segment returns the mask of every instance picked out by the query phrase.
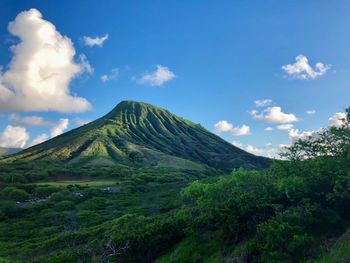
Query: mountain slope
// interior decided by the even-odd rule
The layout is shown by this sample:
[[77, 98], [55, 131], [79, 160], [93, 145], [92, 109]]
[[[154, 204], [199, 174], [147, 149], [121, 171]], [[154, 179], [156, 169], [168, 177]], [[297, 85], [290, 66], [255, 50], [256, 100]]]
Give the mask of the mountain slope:
[[10, 148], [0, 147], [0, 157], [9, 155], [17, 153], [23, 149], [19, 148]]
[[21, 161], [44, 160], [59, 162], [70, 165], [100, 165], [104, 166], [119, 165], [142, 167], [177, 166], [181, 167], [202, 164], [225, 170], [230, 170], [237, 167], [256, 168], [266, 167], [270, 163], [268, 159], [250, 154], [232, 145], [198, 125], [172, 114], [166, 110], [144, 103], [125, 101], [117, 105], [110, 113], [95, 121], [61, 135], [39, 145], [30, 148], [12, 157], [5, 159], [6, 162]]

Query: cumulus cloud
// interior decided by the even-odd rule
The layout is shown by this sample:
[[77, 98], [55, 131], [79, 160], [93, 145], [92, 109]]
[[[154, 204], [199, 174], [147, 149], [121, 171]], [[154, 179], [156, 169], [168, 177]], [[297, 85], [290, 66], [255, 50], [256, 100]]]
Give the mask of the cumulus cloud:
[[0, 146], [4, 147], [13, 148], [24, 148], [26, 144], [29, 139], [29, 135], [25, 128], [24, 127], [8, 125], [3, 132], [0, 133]]
[[61, 118], [57, 124], [57, 125], [54, 126], [51, 130], [51, 136], [52, 138], [62, 134], [64, 131], [65, 130], [67, 129], [69, 124], [69, 120], [65, 118]]
[[157, 65], [156, 70], [150, 73], [146, 73], [142, 75], [139, 79], [135, 78], [134, 79], [140, 84], [154, 86], [161, 86], [165, 84], [167, 82], [175, 78], [175, 74], [167, 67], [159, 65]]
[[219, 133], [226, 132], [230, 132], [232, 135], [237, 136], [249, 135], [250, 133], [250, 127], [246, 125], [245, 124], [241, 126], [233, 127], [233, 124], [232, 124], [225, 120], [220, 120], [222, 121], [217, 122], [214, 126], [215, 131]]
[[301, 132], [297, 129], [290, 129], [288, 132], [289, 139], [290, 139], [292, 143], [294, 143], [299, 140], [310, 140], [319, 138], [320, 134], [322, 134], [324, 131], [323, 127], [318, 130], [314, 131], [305, 131]]
[[[319, 128], [318, 130], [304, 131], [300, 131], [297, 129], [292, 128], [288, 130], [288, 135], [290, 140], [292, 144], [298, 141], [299, 140], [315, 140], [319, 139], [322, 134], [327, 130], [323, 128]], [[338, 112], [333, 115], [333, 116], [329, 118], [329, 126], [331, 127], [335, 127], [340, 128], [345, 126], [343, 125], [349, 125], [347, 122], [346, 117], [346, 113], [342, 112]]]
[[316, 114], [316, 110], [308, 110], [305, 112], [309, 115], [313, 115]]
[[258, 155], [262, 154], [264, 151], [262, 148], [258, 148], [251, 145], [248, 145], [246, 148], [247, 151], [253, 154]]
[[109, 36], [110, 35], [106, 34], [102, 37], [97, 37], [93, 38], [88, 36], [84, 36], [83, 38], [85, 45], [92, 47], [93, 46], [97, 46], [102, 47], [104, 43], [109, 37]]
[[264, 107], [269, 106], [272, 102], [272, 100], [270, 99], [264, 99], [260, 100], [255, 100], [254, 102], [256, 106], [257, 107]]
[[264, 157], [273, 158], [280, 158], [279, 154], [284, 150], [286, 145], [281, 144], [277, 145], [276, 146], [271, 143], [266, 143], [265, 145], [258, 147], [256, 147], [250, 144], [248, 144], [245, 148], [246, 151], [255, 155], [266, 156]]
[[53, 124], [50, 122], [46, 121], [43, 117], [37, 116], [31, 116], [21, 117], [20, 115], [16, 114], [11, 114], [9, 118], [16, 126], [50, 126]]
[[332, 127], [340, 128], [344, 126], [347, 123], [346, 118], [346, 114], [342, 112], [338, 112], [333, 115], [333, 116], [329, 118], [329, 126]]
[[314, 79], [319, 77], [325, 74], [331, 67], [331, 65], [326, 65], [320, 62], [316, 63], [314, 68], [309, 64], [308, 59], [306, 56], [302, 55], [298, 55], [295, 59], [297, 61], [293, 64], [287, 64], [282, 66], [282, 68], [290, 77], [302, 80], [310, 79]]
[[214, 125], [214, 127], [216, 132], [220, 133], [222, 132], [226, 132], [230, 131], [233, 127], [233, 125], [227, 121], [226, 120], [222, 120], [218, 122]]
[[[50, 136], [45, 133], [40, 134], [36, 137], [30, 142], [29, 141], [30, 136], [25, 127], [8, 125], [3, 132], [0, 132], [0, 147], [17, 148], [25, 148], [30, 147], [43, 142], [47, 140], [51, 137], [51, 138], [55, 137], [61, 134], [68, 128], [69, 124], [69, 119], [62, 118], [55, 124], [50, 123], [50, 125], [55, 125], [51, 129], [51, 136]], [[29, 121], [28, 126], [33, 126], [33, 122]], [[21, 120], [25, 125], [26, 121]]]
[[277, 129], [282, 130], [288, 130], [292, 129], [294, 125], [292, 124], [280, 124], [282, 125], [278, 125], [277, 128]]
[[254, 120], [261, 120], [272, 123], [285, 123], [294, 122], [298, 121], [298, 119], [294, 114], [290, 113], [284, 113], [281, 108], [282, 107], [274, 106], [275, 107], [270, 107], [264, 110], [260, 113], [256, 110], [252, 110], [250, 113]]
[[231, 131], [231, 133], [235, 136], [249, 135], [250, 133], [250, 127], [246, 125], [242, 125], [241, 127], [238, 126], [233, 128]]
[[243, 143], [237, 141], [233, 141], [232, 144], [237, 147], [250, 153], [255, 155], [264, 156], [270, 158], [275, 158], [279, 159], [280, 158], [280, 154], [285, 148], [290, 146], [291, 145], [282, 144], [276, 145], [276, 146], [271, 143], [270, 142], [258, 147], [256, 147], [251, 144], [246, 145], [245, 147]]
[[263, 130], [268, 131], [273, 131], [275, 129], [272, 127], [267, 127]]
[[117, 79], [119, 75], [119, 70], [118, 68], [114, 68], [114, 70], [113, 68], [109, 74], [105, 74], [100, 77], [100, 78], [102, 82], [106, 82], [112, 80]]
[[80, 56], [79, 61], [74, 62], [75, 50], [71, 41], [68, 37], [61, 35], [53, 24], [43, 19], [41, 13], [35, 9], [28, 10], [18, 14], [14, 21], [10, 22], [8, 28], [9, 32], [14, 36], [19, 38], [19, 42], [11, 47], [13, 55], [9, 64], [6, 68], [6, 72], [0, 72], [0, 111], [47, 111], [70, 112], [81, 112], [90, 108], [90, 104], [85, 98], [70, 95], [69, 84], [75, 77], [86, 71], [91, 73], [92, 69], [84, 55]]

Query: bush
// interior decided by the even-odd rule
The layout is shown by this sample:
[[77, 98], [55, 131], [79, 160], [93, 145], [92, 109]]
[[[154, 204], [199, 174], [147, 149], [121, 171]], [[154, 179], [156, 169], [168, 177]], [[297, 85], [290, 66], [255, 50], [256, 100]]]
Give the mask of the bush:
[[285, 211], [279, 212], [273, 217], [267, 221], [258, 225], [257, 227], [258, 239], [259, 240], [256, 249], [261, 256], [261, 258], [267, 262], [281, 262], [288, 261], [288, 259], [293, 259], [292, 262], [299, 262], [306, 259], [308, 250], [313, 240], [328, 233], [332, 235], [339, 233], [344, 229], [343, 223], [337, 213], [330, 209], [322, 207], [316, 204], [307, 204], [300, 204], [296, 207], [291, 207]]
[[73, 210], [75, 208], [75, 204], [71, 201], [64, 200], [66, 201], [61, 201], [55, 204], [54, 209], [57, 211], [64, 211]]
[[101, 197], [96, 197], [92, 198], [79, 204], [79, 208], [85, 210], [93, 210], [91, 211], [97, 210], [104, 209], [106, 204], [106, 199]]
[[14, 218], [23, 216], [25, 211], [26, 211], [25, 209], [19, 206], [13, 201], [3, 200], [4, 201], [0, 201], [0, 211], [2, 211], [3, 215], [10, 218]]
[[271, 205], [271, 200], [275, 200], [280, 196], [271, 179], [266, 174], [255, 171], [238, 170], [229, 176], [221, 177], [217, 182], [206, 184], [195, 182], [182, 191], [182, 195], [187, 201], [191, 201], [195, 208], [200, 213], [196, 219], [199, 224], [221, 224], [225, 229], [224, 233], [231, 239], [237, 238], [241, 235], [254, 230], [257, 223], [267, 219], [274, 211], [274, 206]]
[[61, 189], [53, 186], [38, 186], [34, 191], [34, 195], [41, 198], [50, 196], [52, 193], [57, 192]]
[[307, 217], [310, 217], [310, 214], [306, 214], [300, 209], [294, 208], [278, 214], [273, 218], [269, 219], [267, 222], [261, 223], [258, 227], [258, 236], [259, 242], [256, 249], [261, 255], [263, 262], [284, 262], [291, 258], [293, 262], [299, 262], [305, 256], [306, 248], [314, 238], [306, 232], [307, 223], [305, 221]]
[[66, 190], [63, 191], [57, 192], [56, 192], [51, 195], [51, 200], [55, 202], [58, 202], [66, 200], [67, 201], [74, 201], [75, 199], [75, 198], [72, 193]]
[[6, 187], [6, 188], [2, 190], [2, 195], [4, 199], [18, 201], [23, 201], [29, 198], [29, 196], [27, 192], [21, 189], [20, 189], [13, 187]]

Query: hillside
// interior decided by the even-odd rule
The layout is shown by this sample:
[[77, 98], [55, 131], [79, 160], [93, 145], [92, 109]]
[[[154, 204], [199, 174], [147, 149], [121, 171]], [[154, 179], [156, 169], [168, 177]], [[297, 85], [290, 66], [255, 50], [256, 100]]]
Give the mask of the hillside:
[[208, 131], [199, 125], [172, 114], [168, 111], [148, 104], [130, 101], [123, 101], [110, 112], [101, 118], [88, 124], [68, 132], [41, 144], [30, 148], [3, 161], [9, 162], [45, 160], [72, 166], [106, 166], [151, 167], [196, 167], [200, 164], [228, 171], [238, 167], [253, 168], [264, 168], [270, 163], [269, 159], [252, 155], [234, 146]]
[[[112, 169], [106, 169], [105, 177], [89, 180], [29, 182], [21, 175], [26, 173], [25, 169], [14, 171], [0, 167], [0, 262], [100, 262], [151, 263], [195, 262], [294, 263], [332, 263], [349, 262], [350, 248], [350, 197], [349, 193], [350, 179], [349, 155], [350, 149], [350, 128], [346, 127], [329, 131], [325, 146], [323, 138], [312, 142], [310, 146], [303, 141], [298, 142], [288, 150], [290, 154], [304, 154], [308, 147], [314, 151], [315, 158], [295, 160], [275, 161], [268, 169], [258, 170], [239, 169], [225, 175], [197, 178], [192, 182], [182, 180], [174, 181], [175, 173], [166, 177], [157, 169], [145, 173], [112, 175]], [[325, 148], [336, 149], [340, 141], [343, 146], [342, 151], [323, 154]]]
[[4, 156], [5, 156], [17, 153], [23, 149], [17, 148], [10, 148], [0, 147], [0, 158]]

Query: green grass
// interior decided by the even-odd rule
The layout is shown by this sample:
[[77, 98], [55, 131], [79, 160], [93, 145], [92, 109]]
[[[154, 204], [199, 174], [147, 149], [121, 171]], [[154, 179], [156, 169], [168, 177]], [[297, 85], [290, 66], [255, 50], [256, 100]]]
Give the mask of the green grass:
[[346, 242], [330, 252], [322, 256], [314, 261], [311, 262], [313, 263], [344, 263], [349, 262], [350, 258], [350, 242]]
[[93, 187], [113, 186], [116, 184], [116, 181], [112, 180], [62, 180], [64, 181], [59, 181], [45, 182], [35, 183], [38, 185], [48, 185], [58, 187], [65, 187], [69, 185], [75, 185]]
[[169, 253], [157, 259], [155, 263], [170, 263], [181, 262], [185, 263], [198, 262], [210, 263], [223, 262], [223, 258], [220, 252], [225, 246], [220, 238], [218, 233], [214, 232], [204, 232], [204, 233], [192, 235], [178, 243]]

